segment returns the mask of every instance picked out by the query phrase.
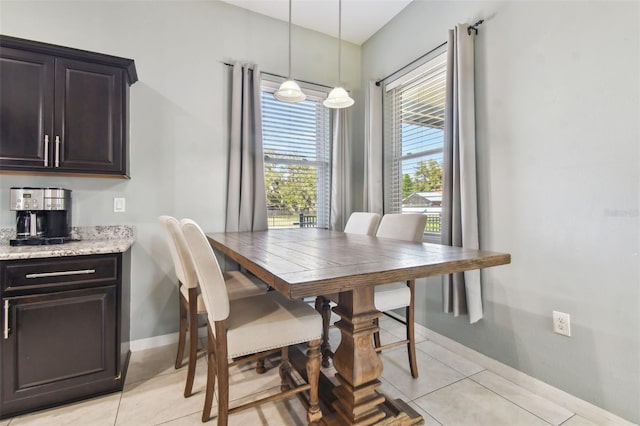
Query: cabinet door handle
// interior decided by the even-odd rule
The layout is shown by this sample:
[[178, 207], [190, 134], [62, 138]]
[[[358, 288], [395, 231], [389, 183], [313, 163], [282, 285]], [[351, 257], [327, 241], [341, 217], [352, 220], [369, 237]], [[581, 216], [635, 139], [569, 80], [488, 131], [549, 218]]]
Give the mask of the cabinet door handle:
[[48, 135], [45, 135], [44, 138], [44, 166], [47, 167], [48, 167], [49, 151], [49, 139]]
[[9, 334], [10, 330], [9, 325], [9, 300], [5, 299], [4, 304], [4, 338], [5, 340], [9, 338]]
[[58, 136], [56, 136], [55, 141], [56, 146], [55, 147], [55, 160], [54, 167], [58, 168], [59, 167], [60, 147], [60, 137]]
[[62, 271], [56, 272], [39, 273], [25, 274], [27, 279], [37, 278], [52, 277], [62, 276], [77, 275], [86, 275], [95, 273], [95, 269], [87, 269], [83, 270]]

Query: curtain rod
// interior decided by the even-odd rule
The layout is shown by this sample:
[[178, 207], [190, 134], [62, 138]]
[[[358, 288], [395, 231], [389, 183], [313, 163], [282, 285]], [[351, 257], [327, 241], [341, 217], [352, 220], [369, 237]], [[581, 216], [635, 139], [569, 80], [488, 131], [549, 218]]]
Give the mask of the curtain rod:
[[[443, 46], [447, 44], [447, 42], [445, 42], [417, 58], [406, 65], [388, 75], [380, 80], [376, 81], [376, 86], [380, 86], [381, 82], [382, 82], [392, 76], [398, 72], [420, 60], [432, 53]], [[477, 27], [482, 24], [483, 24], [484, 20], [482, 19], [471, 25], [467, 29], [468, 35], [471, 35], [471, 31], [475, 31], [476, 35], [479, 33]]]
[[482, 19], [471, 25], [467, 28], [467, 31], [468, 35], [471, 35], [471, 30], [475, 31], [476, 36], [478, 34], [478, 30], [477, 27], [482, 24], [484, 23], [484, 19]]
[[[307, 84], [332, 89], [334, 87], [321, 84], [298, 79], [295, 79], [296, 81]], [[275, 77], [281, 78], [287, 80], [287, 77], [277, 74], [265, 71], [261, 71], [261, 73]], [[234, 66], [234, 64], [226, 62], [222, 62], [224, 65], [232, 67]]]
[[410, 66], [420, 60], [447, 44], [447, 42], [443, 42], [443, 43], [431, 50], [417, 58], [400, 68], [394, 71], [390, 74], [383, 78], [375, 82], [376, 86], [380, 86], [381, 82], [382, 82], [405, 68]]

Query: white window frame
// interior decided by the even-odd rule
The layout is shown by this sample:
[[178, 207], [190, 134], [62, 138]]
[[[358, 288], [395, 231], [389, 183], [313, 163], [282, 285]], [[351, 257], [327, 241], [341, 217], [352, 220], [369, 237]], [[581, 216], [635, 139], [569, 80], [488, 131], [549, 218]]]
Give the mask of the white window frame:
[[[318, 103], [319, 107], [317, 111], [322, 115], [319, 119], [317, 118], [318, 123], [316, 131], [319, 136], [322, 140], [316, 142], [316, 161], [288, 159], [276, 159], [268, 158], [265, 153], [265, 163], [282, 164], [296, 164], [310, 166], [314, 166], [317, 168], [316, 179], [316, 188], [317, 192], [316, 197], [316, 226], [319, 228], [328, 228], [330, 219], [330, 187], [331, 165], [331, 112], [322, 106], [322, 102], [328, 95], [328, 90], [321, 87], [307, 83], [298, 83], [307, 97], [306, 101], [312, 101]], [[273, 94], [285, 79], [263, 74], [261, 82], [261, 92]]]
[[[402, 89], [404, 85], [409, 85], [439, 63], [446, 62], [446, 44], [436, 49], [422, 60], [396, 73], [384, 82], [384, 113], [384, 144], [384, 213], [401, 213], [403, 209], [402, 202], [403, 161], [426, 156], [436, 156], [443, 153], [443, 145], [417, 152], [410, 153], [403, 155], [400, 137], [401, 131], [398, 126], [403, 123], [398, 122], [397, 107], [395, 103], [395, 89]], [[423, 242], [441, 243], [441, 232], [429, 232], [425, 231]]]

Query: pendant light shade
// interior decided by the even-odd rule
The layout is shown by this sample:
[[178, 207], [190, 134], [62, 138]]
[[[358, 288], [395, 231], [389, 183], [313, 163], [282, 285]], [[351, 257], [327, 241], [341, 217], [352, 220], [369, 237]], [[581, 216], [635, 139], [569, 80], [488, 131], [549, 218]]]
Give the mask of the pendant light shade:
[[291, 77], [291, 5], [292, 0], [289, 0], [289, 23], [288, 46], [289, 50], [288, 55], [288, 79], [282, 83], [278, 89], [274, 94], [275, 98], [280, 101], [292, 103], [300, 102], [305, 100], [306, 96], [302, 91], [299, 86]]
[[277, 100], [285, 102], [290, 102], [292, 103], [304, 101], [306, 99], [306, 95], [302, 92], [298, 84], [293, 80], [287, 80], [282, 83], [278, 89], [274, 94], [274, 96]]
[[348, 93], [343, 87], [337, 87], [332, 89], [327, 98], [323, 101], [323, 105], [329, 108], [344, 108], [352, 106], [354, 104], [354, 100], [350, 97]]
[[[323, 101], [323, 105], [328, 108], [344, 108], [352, 106], [354, 104], [354, 100], [349, 95], [347, 91], [343, 87], [337, 86], [329, 93], [328, 98]], [[338, 54], [338, 86], [340, 83], [341, 61], [341, 0], [339, 0], [339, 21]]]

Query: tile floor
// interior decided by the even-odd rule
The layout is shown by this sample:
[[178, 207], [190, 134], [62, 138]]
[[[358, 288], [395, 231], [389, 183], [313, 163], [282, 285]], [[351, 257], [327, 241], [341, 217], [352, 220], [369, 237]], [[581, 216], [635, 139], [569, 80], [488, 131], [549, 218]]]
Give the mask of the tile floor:
[[[426, 425], [445, 425], [530, 426], [541, 425], [592, 426], [596, 424], [571, 412], [539, 395], [530, 392], [431, 341], [419, 338], [417, 358], [420, 377], [412, 380], [408, 367], [406, 350], [403, 346], [382, 353], [384, 365], [381, 390], [392, 398], [402, 398], [423, 416]], [[45, 425], [161, 425], [174, 426], [199, 425], [206, 381], [206, 366], [203, 357], [199, 358], [193, 396], [186, 399], [182, 397], [186, 369], [174, 370], [173, 365], [176, 346], [171, 345], [133, 353], [125, 386], [122, 392], [0, 421], [0, 426]], [[268, 404], [230, 416], [230, 425], [304, 425], [306, 419], [304, 410], [297, 398]], [[279, 389], [277, 366], [266, 362], [271, 367], [265, 375], [256, 375], [251, 365], [238, 366], [232, 374], [230, 390], [232, 404], [244, 401], [257, 389], [264, 389], [265, 393]], [[383, 316], [381, 320], [381, 340], [401, 338], [405, 328], [400, 324]], [[331, 328], [331, 344], [336, 345], [340, 338], [339, 330]], [[208, 424], [216, 424], [214, 419]]]

